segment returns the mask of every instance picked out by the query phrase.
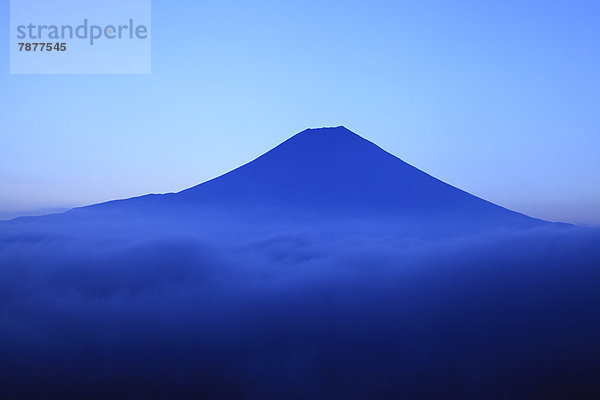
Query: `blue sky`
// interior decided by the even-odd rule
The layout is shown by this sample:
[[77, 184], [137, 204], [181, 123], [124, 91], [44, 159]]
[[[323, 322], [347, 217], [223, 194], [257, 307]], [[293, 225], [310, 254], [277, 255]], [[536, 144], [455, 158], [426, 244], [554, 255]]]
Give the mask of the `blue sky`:
[[[9, 75], [8, 23], [0, 24], [2, 36], [0, 87], [0, 219], [24, 213], [86, 204], [149, 193], [180, 190], [218, 175], [248, 161], [307, 127], [343, 125], [436, 177], [500, 205], [544, 219], [600, 225], [600, 26], [597, 22], [600, 3], [593, 1], [432, 1], [396, 2], [314, 1], [290, 2], [152, 1], [152, 75]], [[8, 22], [9, 1], [3, 0], [2, 17]]]

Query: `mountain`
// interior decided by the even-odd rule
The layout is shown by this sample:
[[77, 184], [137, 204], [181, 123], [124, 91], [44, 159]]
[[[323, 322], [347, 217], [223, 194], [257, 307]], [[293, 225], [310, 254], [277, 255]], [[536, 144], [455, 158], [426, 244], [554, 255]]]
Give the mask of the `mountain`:
[[418, 235], [422, 234], [453, 233], [461, 234], [502, 227], [530, 227], [545, 223], [506, 209], [467, 193], [430, 176], [340, 125], [332, 128], [308, 129], [297, 134], [258, 158], [226, 174], [178, 193], [145, 196], [109, 202], [73, 210], [62, 216], [53, 216], [50, 220], [114, 219], [121, 221], [129, 219], [145, 220], [166, 219], [164, 225], [188, 222], [204, 226], [221, 225], [225, 222], [271, 225], [330, 223], [338, 226], [340, 219], [354, 221], [353, 227], [357, 230], [379, 230], [384, 225], [396, 234]]

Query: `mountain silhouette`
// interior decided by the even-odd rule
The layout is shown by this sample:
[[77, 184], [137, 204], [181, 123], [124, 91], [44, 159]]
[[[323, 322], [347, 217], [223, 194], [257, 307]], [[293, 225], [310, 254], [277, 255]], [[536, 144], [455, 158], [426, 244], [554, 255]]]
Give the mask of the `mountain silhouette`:
[[176, 195], [186, 202], [223, 202], [234, 205], [242, 201], [245, 205], [293, 208], [357, 216], [447, 214], [477, 215], [491, 217], [495, 216], [524, 221], [529, 219], [469, 194], [430, 176], [342, 126], [332, 128], [308, 129], [297, 134], [265, 154], [237, 169], [220, 177], [183, 191]]
[[[412, 166], [344, 127], [309, 129], [302, 131], [256, 159], [221, 176], [177, 193], [144, 196], [108, 202], [72, 210], [66, 214], [70, 220], [79, 220], [91, 217], [123, 219], [134, 218], [145, 220], [164, 217], [169, 221], [191, 221], [206, 226], [214, 223], [221, 224], [229, 220], [280, 224], [315, 223], [341, 219], [363, 221], [354, 226], [360, 230], [373, 223], [379, 227], [384, 224], [406, 234], [418, 232], [446, 232], [465, 233], [500, 227], [529, 227], [545, 223], [506, 209], [451, 186]], [[55, 221], [65, 217], [52, 216]]]

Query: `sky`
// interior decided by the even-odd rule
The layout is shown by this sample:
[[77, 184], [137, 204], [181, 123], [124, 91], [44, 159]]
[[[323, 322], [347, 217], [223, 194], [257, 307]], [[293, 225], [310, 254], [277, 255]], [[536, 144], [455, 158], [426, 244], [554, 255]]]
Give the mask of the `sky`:
[[[448, 183], [503, 206], [542, 219], [600, 226], [600, 26], [597, 22], [600, 6], [596, 1], [321, 1], [152, 1], [152, 72], [148, 75], [10, 75], [9, 70], [9, 23], [0, 24], [0, 66], [0, 220], [144, 194], [179, 191], [228, 171], [256, 157], [305, 128], [343, 125], [411, 164]], [[2, 0], [2, 20], [9, 22], [9, 0]]]

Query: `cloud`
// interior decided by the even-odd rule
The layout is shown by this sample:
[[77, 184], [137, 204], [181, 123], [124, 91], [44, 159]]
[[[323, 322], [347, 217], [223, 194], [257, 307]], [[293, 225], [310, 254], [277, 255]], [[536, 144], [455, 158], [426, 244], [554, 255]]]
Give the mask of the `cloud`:
[[0, 391], [4, 397], [117, 398], [179, 397], [222, 398], [550, 398], [571, 395], [579, 398], [600, 393], [597, 338], [600, 334], [599, 301], [600, 234], [592, 229], [548, 227], [524, 231], [505, 231], [460, 238], [431, 240], [399, 238], [385, 234], [344, 236], [326, 240], [316, 231], [294, 230], [233, 240], [202, 234], [155, 234], [129, 239], [110, 240], [56, 236], [46, 233], [19, 237], [4, 234], [0, 243]]

